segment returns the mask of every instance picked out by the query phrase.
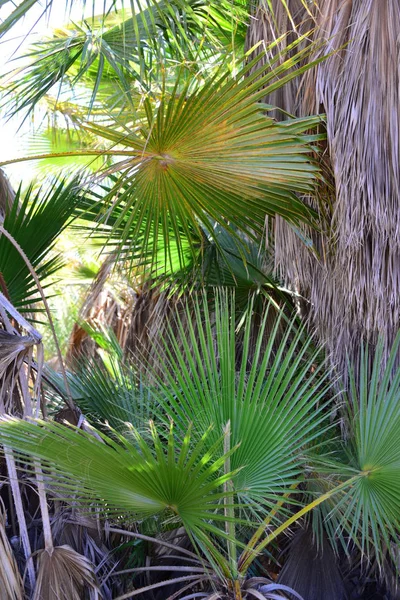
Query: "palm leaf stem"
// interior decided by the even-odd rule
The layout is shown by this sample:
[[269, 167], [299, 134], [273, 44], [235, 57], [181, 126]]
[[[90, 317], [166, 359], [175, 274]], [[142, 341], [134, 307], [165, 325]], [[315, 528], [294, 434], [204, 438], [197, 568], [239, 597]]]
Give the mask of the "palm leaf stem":
[[[245, 575], [249, 567], [262, 550], [270, 544], [281, 533], [285, 531], [302, 517], [321, 504], [342, 490], [350, 487], [358, 480], [369, 475], [369, 472], [361, 472], [335, 487], [305, 506], [289, 518], [272, 532], [251, 551], [245, 550], [240, 558], [238, 563], [239, 573]], [[258, 539], [260, 539], [265, 530], [264, 523], [258, 530]], [[269, 521], [270, 516], [266, 517]]]
[[191, 582], [190, 586], [200, 583], [204, 581], [208, 580], [208, 577], [203, 577], [199, 578], [197, 574], [192, 576], [186, 576], [170, 579], [138, 589], [139, 590], [132, 591], [118, 597], [114, 600], [126, 600], [129, 598], [143, 594], [145, 592], [176, 583], [183, 583], [189, 581]]
[[186, 566], [176, 565], [169, 565], [167, 566], [148, 566], [126, 569], [119, 571], [113, 571], [113, 576], [118, 575], [133, 573], [148, 572], [148, 571], [157, 572], [169, 572], [174, 571], [196, 573], [204, 573], [204, 569], [201, 567]]
[[107, 155], [114, 156], [135, 156], [138, 152], [119, 150], [102, 150], [89, 149], [85, 150], [67, 152], [45, 153], [16, 158], [4, 161], [0, 163], [0, 168], [4, 166], [27, 161], [54, 158], [61, 158], [79, 156], [103, 156]]
[[[276, 503], [276, 507], [271, 510], [268, 515], [263, 521], [260, 526], [256, 531], [246, 546], [246, 552], [251, 551], [256, 545], [260, 538], [263, 534], [273, 519], [277, 514], [279, 510], [283, 505], [285, 501], [289, 498], [291, 491], [289, 491], [283, 495], [281, 499]], [[298, 486], [300, 482], [295, 482], [290, 486], [290, 490], [295, 490]]]
[[19, 530], [26, 561], [26, 567], [31, 587], [31, 589], [35, 589], [36, 580], [36, 576], [31, 547], [25, 515], [20, 487], [19, 486], [17, 471], [14, 455], [11, 449], [4, 446], [4, 454], [6, 462], [8, 474], [8, 478], [14, 502], [18, 523]]
[[195, 553], [188, 550], [178, 545], [167, 542], [164, 540], [141, 534], [137, 532], [133, 532], [121, 529], [111, 527], [107, 529], [108, 532], [118, 534], [124, 536], [131, 537], [156, 544], [176, 551], [199, 561], [199, 556]]
[[13, 319], [15, 319], [18, 324], [27, 331], [29, 335], [33, 338], [36, 344], [38, 344], [41, 342], [42, 338], [41, 334], [19, 313], [4, 294], [0, 292], [0, 306], [10, 314]]
[[46, 493], [44, 483], [43, 472], [39, 461], [35, 461], [35, 465], [36, 484], [38, 492], [40, 508], [42, 519], [43, 532], [45, 549], [50, 555], [53, 551], [54, 547], [48, 506], [47, 501]]

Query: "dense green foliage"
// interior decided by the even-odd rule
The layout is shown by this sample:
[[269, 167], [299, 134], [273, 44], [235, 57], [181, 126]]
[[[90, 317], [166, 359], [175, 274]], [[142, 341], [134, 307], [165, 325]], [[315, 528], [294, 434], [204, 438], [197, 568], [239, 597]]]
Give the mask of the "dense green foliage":
[[[281, 284], [274, 268], [275, 222], [285, 223], [312, 261], [320, 258], [312, 240], [320, 229], [318, 186], [325, 181], [320, 162], [321, 118], [287, 115], [278, 123], [263, 100], [321, 62], [321, 42], [310, 42], [309, 35], [288, 35], [265, 48], [245, 50], [252, 6], [242, 0], [140, 0], [120, 6], [113, 2], [99, 15], [84, 6], [85, 19], [73, 20], [30, 46], [15, 68], [0, 80], [3, 113], [22, 124], [34, 116], [25, 155], [4, 161], [2, 165], [38, 161], [41, 180], [0, 199], [3, 216], [0, 239], [0, 319], [3, 341], [0, 350], [0, 436], [10, 492], [0, 496], [21, 539], [28, 578], [24, 588], [11, 547], [5, 518], [0, 520], [0, 581], [14, 600], [47, 598], [69, 600], [100, 593], [108, 600], [130, 598], [236, 600], [302, 598], [294, 589], [275, 581], [285, 534], [304, 528], [316, 557], [328, 545], [336, 578], [340, 562], [353, 561], [360, 570], [367, 561], [397, 581], [396, 563], [400, 502], [400, 406], [399, 335], [387, 357], [384, 339], [376, 347], [360, 346], [360, 360], [348, 364], [347, 390], [303, 316], [305, 299]], [[68, 227], [78, 245], [89, 244], [102, 268], [80, 265], [81, 276], [91, 283], [71, 335], [68, 353], [62, 357], [56, 335], [54, 369], [44, 365], [40, 336], [29, 323], [47, 320], [56, 334], [48, 302], [64, 259], [56, 247]], [[0, 25], [0, 36], [7, 36], [35, 6], [35, 0], [21, 0]], [[327, 574], [329, 600], [342, 588]]]

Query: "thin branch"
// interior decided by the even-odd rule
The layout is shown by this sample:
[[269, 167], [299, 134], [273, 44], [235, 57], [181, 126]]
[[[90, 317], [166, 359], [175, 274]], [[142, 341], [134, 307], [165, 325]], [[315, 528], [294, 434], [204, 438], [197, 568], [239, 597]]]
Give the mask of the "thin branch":
[[179, 546], [166, 542], [162, 540], [134, 532], [127, 531], [115, 528], [108, 528], [106, 532], [109, 532], [136, 538], [169, 548], [191, 557], [197, 559], [199, 563], [201, 562], [196, 554]]
[[144, 593], [144, 592], [156, 589], [162, 587], [177, 583], [192, 581], [192, 583], [199, 583], [208, 578], [199, 578], [197, 574], [192, 576], [187, 576], [175, 578], [167, 580], [141, 588], [118, 597], [114, 600], [125, 600], [134, 596], [137, 596]]
[[14, 501], [21, 540], [26, 560], [26, 564], [29, 578], [32, 590], [34, 589], [36, 581], [36, 577], [28, 531], [24, 511], [21, 493], [19, 485], [17, 473], [14, 456], [11, 450], [4, 446], [4, 453], [6, 461], [9, 478], [8, 477]]
[[200, 567], [169, 565], [171, 566], [147, 566], [138, 568], [134, 568], [117, 571], [114, 572], [113, 575], [119, 575], [131, 573], [137, 573], [146, 571], [158, 571], [169, 572], [174, 571], [196, 573], [200, 573], [204, 574], [204, 569]]
[[87, 150], [55, 153], [48, 153], [26, 156], [12, 159], [0, 162], [0, 168], [6, 166], [22, 162], [53, 158], [59, 158], [79, 156], [128, 156], [132, 157], [138, 155], [138, 152], [133, 151], [113, 150], [91, 150]]

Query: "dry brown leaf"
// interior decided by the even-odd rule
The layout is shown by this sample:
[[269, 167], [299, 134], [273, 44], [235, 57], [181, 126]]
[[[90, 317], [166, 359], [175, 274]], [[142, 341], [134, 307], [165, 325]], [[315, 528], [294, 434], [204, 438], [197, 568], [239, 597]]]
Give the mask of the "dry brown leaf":
[[250, 23], [248, 38], [249, 47], [259, 42], [268, 43], [290, 30], [287, 42], [314, 24], [313, 39], [326, 41], [318, 55], [334, 53], [316, 68], [290, 83], [267, 101], [294, 115], [327, 113], [328, 153], [334, 178], [334, 191], [325, 198], [326, 229], [315, 239], [319, 260], [282, 219], [276, 219], [276, 265], [281, 277], [307, 298], [311, 323], [342, 373], [346, 371], [347, 353], [355, 362], [362, 338], [374, 344], [380, 335], [385, 339], [385, 349], [388, 354], [400, 324], [400, 171], [399, 167], [400, 137], [400, 85], [399, 54], [400, 0], [284, 0], [258, 0], [256, 12]]
[[0, 502], [0, 600], [23, 600], [23, 584], [13, 552], [6, 534], [5, 525], [6, 527], [6, 514], [2, 502]]
[[33, 600], [81, 600], [84, 590], [90, 590], [96, 597], [101, 598], [93, 568], [91, 564], [84, 556], [79, 554], [67, 545], [62, 545], [54, 548], [51, 553], [46, 550], [42, 550], [38, 553], [37, 566], [37, 582], [34, 595]]

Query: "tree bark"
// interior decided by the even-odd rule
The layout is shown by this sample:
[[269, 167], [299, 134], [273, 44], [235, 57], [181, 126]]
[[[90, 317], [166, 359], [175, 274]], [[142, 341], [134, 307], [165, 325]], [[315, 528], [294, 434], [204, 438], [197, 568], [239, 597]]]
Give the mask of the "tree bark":
[[342, 374], [346, 371], [347, 356], [356, 361], [362, 340], [374, 346], [379, 336], [383, 336], [387, 355], [400, 323], [400, 77], [399, 63], [400, 0], [318, 0], [314, 3], [291, 0], [286, 1], [291, 17], [286, 11], [281, 0], [260, 0], [248, 31], [248, 47], [260, 41], [268, 42], [290, 30], [289, 39], [304, 32], [311, 23], [309, 11], [313, 3], [314, 40], [325, 40], [317, 55], [335, 53], [314, 70], [297, 80], [280, 96], [266, 100], [295, 115], [319, 112], [327, 114], [327, 146], [333, 174], [333, 191], [329, 194], [323, 189], [322, 210], [329, 218], [321, 221], [323, 230], [315, 239], [317, 253], [313, 255], [296, 234], [280, 219], [276, 219], [276, 268], [287, 284], [292, 284], [309, 302], [310, 325], [314, 327]]

